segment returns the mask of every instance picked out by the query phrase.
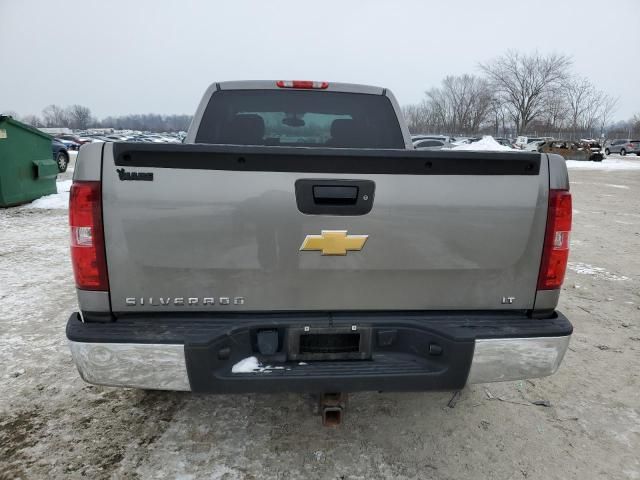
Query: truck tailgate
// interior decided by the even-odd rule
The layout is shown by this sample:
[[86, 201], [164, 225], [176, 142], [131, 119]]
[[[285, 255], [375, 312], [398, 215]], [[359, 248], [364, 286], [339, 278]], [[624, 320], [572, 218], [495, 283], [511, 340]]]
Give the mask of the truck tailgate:
[[[105, 145], [102, 178], [104, 226], [112, 311], [118, 312], [246, 311], [443, 310], [532, 309], [545, 231], [549, 180], [546, 156], [534, 153], [445, 152], [224, 146], [216, 145], [146, 145], [122, 143]], [[354, 189], [312, 190], [318, 186], [341, 186], [356, 187], [358, 204], [370, 208], [368, 212], [345, 208], [353, 199], [339, 199]], [[319, 202], [307, 213], [301, 212], [301, 197], [306, 195]], [[306, 238], [306, 246], [318, 250], [300, 250]]]

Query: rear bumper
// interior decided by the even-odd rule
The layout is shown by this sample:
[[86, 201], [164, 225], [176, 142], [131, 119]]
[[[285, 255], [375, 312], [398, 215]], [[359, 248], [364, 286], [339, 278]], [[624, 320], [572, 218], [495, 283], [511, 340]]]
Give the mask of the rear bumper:
[[[158, 319], [148, 318], [133, 318], [110, 323], [82, 323], [78, 314], [72, 314], [67, 325], [67, 333], [73, 358], [82, 378], [89, 383], [112, 386], [219, 393], [276, 392], [422, 391], [459, 389], [468, 383], [483, 383], [541, 377], [553, 374], [558, 369], [569, 343], [572, 327], [566, 317], [558, 313], [550, 319], [533, 319], [520, 315], [500, 313], [449, 314], [399, 313], [391, 314], [334, 314], [329, 318], [322, 315], [244, 315], [223, 317]], [[286, 330], [293, 327], [308, 326], [312, 329], [331, 325], [370, 329], [371, 335], [371, 360], [301, 362], [287, 360]], [[281, 331], [279, 351], [272, 355], [259, 355], [255, 333], [266, 328]], [[232, 373], [232, 365], [249, 356], [256, 356], [265, 368], [257, 372]]]

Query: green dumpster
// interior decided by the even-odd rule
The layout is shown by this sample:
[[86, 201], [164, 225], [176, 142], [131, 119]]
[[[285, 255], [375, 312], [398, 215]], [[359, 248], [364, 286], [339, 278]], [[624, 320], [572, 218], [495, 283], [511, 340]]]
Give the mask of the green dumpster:
[[36, 129], [7, 116], [0, 115], [0, 207], [6, 207], [26, 203], [45, 195], [56, 193], [56, 180], [58, 169], [56, 164], [52, 157], [51, 137]]

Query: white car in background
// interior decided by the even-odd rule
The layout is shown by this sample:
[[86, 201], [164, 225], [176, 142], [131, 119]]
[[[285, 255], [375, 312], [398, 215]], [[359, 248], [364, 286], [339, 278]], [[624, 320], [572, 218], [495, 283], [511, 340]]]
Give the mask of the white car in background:
[[540, 147], [548, 141], [545, 140], [538, 140], [527, 143], [522, 149], [526, 151], [538, 151], [539, 147]]
[[532, 149], [530, 146], [531, 143], [540, 142], [544, 142], [553, 140], [553, 137], [536, 137], [518, 136], [514, 144], [515, 147], [518, 148], [529, 151], [536, 150], [535, 148]]

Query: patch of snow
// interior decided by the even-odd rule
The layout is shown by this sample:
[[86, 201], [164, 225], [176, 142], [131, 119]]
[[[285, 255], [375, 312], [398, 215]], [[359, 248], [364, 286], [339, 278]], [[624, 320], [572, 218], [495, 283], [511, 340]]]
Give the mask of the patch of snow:
[[56, 182], [57, 192], [60, 193], [69, 192], [72, 184], [72, 180], [62, 180]]
[[460, 145], [452, 148], [452, 150], [463, 151], [513, 151], [513, 149], [509, 147], [500, 144], [491, 136], [485, 136], [480, 140], [473, 143]]
[[566, 160], [567, 169], [586, 170], [602, 170], [606, 171], [615, 170], [640, 170], [640, 161], [617, 158], [612, 158], [608, 157], [600, 162], [572, 160]]
[[[571, 181], [571, 185], [584, 185], [605, 186], [610, 188], [623, 189], [629, 189], [630, 187], [623, 185], [613, 184], [594, 182], [589, 182]], [[599, 194], [602, 196], [612, 196], [614, 195], [608, 194]]]
[[69, 197], [69, 192], [72, 184], [72, 180], [65, 180], [56, 182], [57, 192], [56, 194], [47, 195], [39, 198], [30, 203], [23, 206], [23, 208], [34, 209], [68, 209]]
[[256, 372], [261, 373], [269, 373], [274, 370], [283, 370], [286, 368], [283, 366], [278, 366], [262, 365], [259, 361], [255, 356], [251, 356], [241, 360], [235, 364], [232, 368], [232, 373], [252, 373]]
[[599, 278], [607, 280], [618, 281], [622, 281], [629, 280], [629, 277], [622, 275], [617, 275], [607, 271], [601, 267], [596, 267], [585, 263], [577, 262], [568, 262], [568, 268], [573, 271], [579, 274], [590, 275]]
[[251, 356], [242, 360], [235, 364], [232, 368], [232, 373], [248, 373], [260, 370], [261, 365], [255, 356]]

